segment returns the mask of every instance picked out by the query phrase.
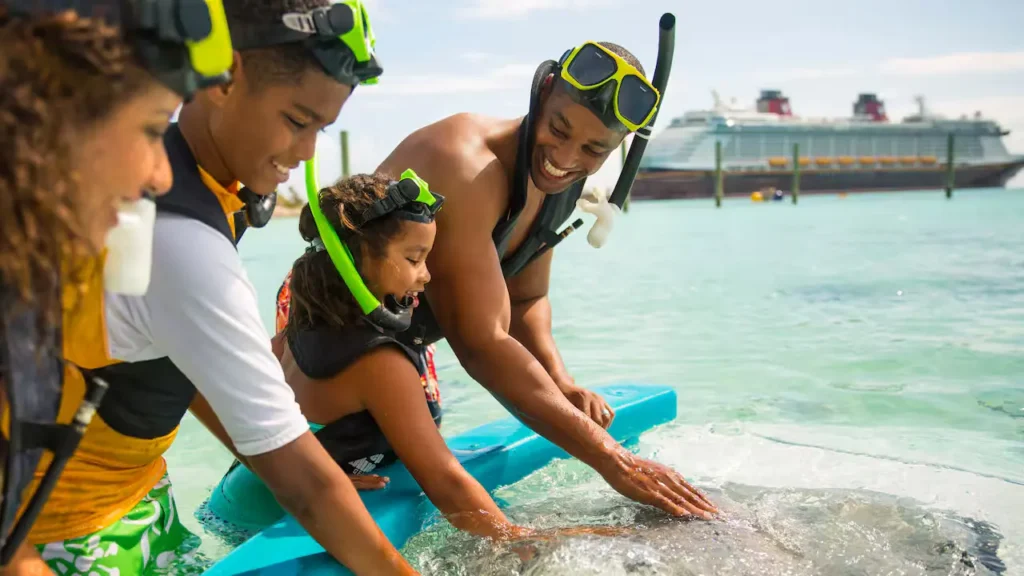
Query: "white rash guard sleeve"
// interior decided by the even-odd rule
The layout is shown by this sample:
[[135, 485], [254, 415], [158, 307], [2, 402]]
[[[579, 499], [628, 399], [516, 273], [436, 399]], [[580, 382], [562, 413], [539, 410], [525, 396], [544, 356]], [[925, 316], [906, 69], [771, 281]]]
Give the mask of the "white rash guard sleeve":
[[261, 455], [291, 443], [310, 429], [284, 376], [258, 312], [256, 292], [232, 243], [217, 231], [196, 220], [163, 213], [156, 218], [151, 282], [147, 294], [140, 298], [106, 293], [106, 317], [110, 357], [127, 362], [169, 357], [211, 405], [241, 455]]

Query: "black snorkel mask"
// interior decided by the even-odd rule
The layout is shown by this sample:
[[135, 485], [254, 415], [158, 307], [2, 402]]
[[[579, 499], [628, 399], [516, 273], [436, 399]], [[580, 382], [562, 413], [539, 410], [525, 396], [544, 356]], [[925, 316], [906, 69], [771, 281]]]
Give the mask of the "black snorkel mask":
[[[359, 274], [352, 253], [322, 212], [319, 200], [319, 188], [316, 172], [316, 158], [305, 163], [306, 186], [309, 205], [320, 235], [313, 243], [313, 251], [325, 250], [363, 312], [367, 321], [381, 329], [397, 332], [405, 331], [411, 326], [413, 309], [411, 298], [404, 298], [400, 301], [391, 295], [387, 295], [383, 304], [372, 294]], [[386, 217], [393, 217], [421, 223], [431, 223], [444, 202], [444, 197], [430, 191], [427, 183], [417, 176], [413, 170], [409, 169], [402, 173], [400, 180], [389, 185], [386, 197], [378, 200], [354, 220], [357, 227], [362, 227], [373, 221]]]
[[315, 58], [325, 72], [339, 82], [354, 87], [360, 84], [375, 85], [383, 71], [375, 53], [375, 39], [366, 9], [360, 0], [336, 0], [331, 5], [315, 9], [305, 13], [289, 13], [282, 16], [281, 21], [269, 26], [235, 34], [235, 47], [241, 50], [301, 42]]
[[225, 83], [230, 80], [230, 69], [233, 62], [233, 49], [222, 0], [6, 0], [5, 3], [12, 14], [30, 16], [71, 10], [83, 17], [98, 18], [119, 27], [128, 43], [132, 46], [140, 64], [166, 86], [188, 100], [196, 90]]

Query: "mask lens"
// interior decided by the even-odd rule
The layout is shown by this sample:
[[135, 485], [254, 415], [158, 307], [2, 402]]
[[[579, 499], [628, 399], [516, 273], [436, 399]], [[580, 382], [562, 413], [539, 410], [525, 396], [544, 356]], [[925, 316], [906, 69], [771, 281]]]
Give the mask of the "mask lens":
[[577, 54], [568, 67], [568, 73], [580, 84], [584, 86], [593, 86], [613, 76], [617, 69], [617, 64], [613, 58], [595, 46], [587, 43]]
[[636, 76], [629, 75], [623, 78], [619, 93], [617, 104], [619, 112], [625, 119], [634, 124], [642, 124], [656, 104], [657, 94], [644, 82]]

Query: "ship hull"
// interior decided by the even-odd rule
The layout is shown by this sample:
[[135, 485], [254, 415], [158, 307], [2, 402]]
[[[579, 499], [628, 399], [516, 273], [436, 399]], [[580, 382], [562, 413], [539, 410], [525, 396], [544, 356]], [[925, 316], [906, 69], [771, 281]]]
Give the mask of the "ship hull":
[[[920, 190], [944, 188], [948, 179], [944, 167], [910, 169], [894, 169], [804, 170], [800, 176], [800, 194], [878, 191]], [[701, 170], [665, 171], [648, 170], [639, 173], [631, 189], [631, 198], [635, 200], [689, 198], [709, 198], [714, 196], [714, 172]], [[792, 188], [793, 178], [792, 172], [780, 171], [727, 172], [723, 179], [724, 194], [728, 196], [747, 196], [753, 192], [771, 188], [788, 191]], [[1024, 165], [1024, 160], [1010, 163], [958, 167], [955, 176], [955, 188], [1002, 188]]]

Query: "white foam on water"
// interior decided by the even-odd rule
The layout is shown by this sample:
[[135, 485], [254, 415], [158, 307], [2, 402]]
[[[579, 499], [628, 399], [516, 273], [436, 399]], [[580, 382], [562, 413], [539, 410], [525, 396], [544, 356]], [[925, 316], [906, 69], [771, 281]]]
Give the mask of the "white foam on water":
[[[827, 448], [786, 444], [759, 435], [779, 432], [778, 427], [747, 426], [742, 434], [735, 435], [718, 433], [707, 427], [680, 426], [664, 429], [645, 438], [640, 447], [642, 452], [652, 454], [658, 461], [674, 466], [696, 485], [720, 487], [728, 482], [770, 488], [783, 488], [868, 490], [913, 499], [928, 508], [952, 511], [965, 517], [993, 524], [1002, 535], [998, 556], [1007, 565], [1007, 574], [1024, 574], [1024, 486], [1001, 479], [930, 464], [906, 463], [902, 461], [836, 451]], [[823, 440], [813, 430], [804, 428], [805, 442], [810, 443]]]

